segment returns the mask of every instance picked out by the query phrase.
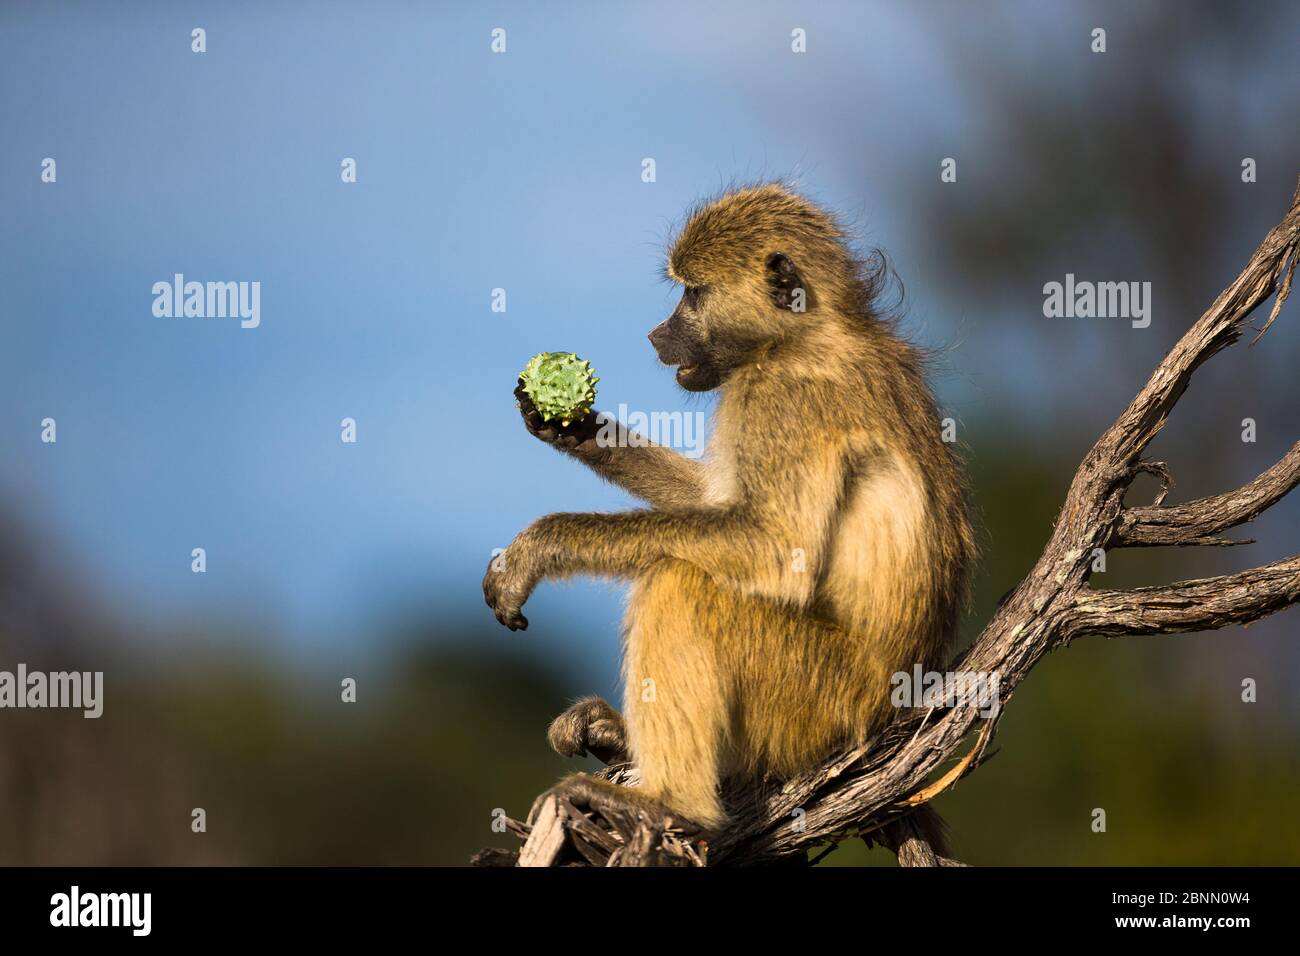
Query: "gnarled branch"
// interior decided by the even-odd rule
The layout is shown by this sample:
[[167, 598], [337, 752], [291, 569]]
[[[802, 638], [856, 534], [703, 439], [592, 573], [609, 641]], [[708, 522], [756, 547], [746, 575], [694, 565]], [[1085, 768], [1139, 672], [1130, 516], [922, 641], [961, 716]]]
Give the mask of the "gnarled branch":
[[1280, 461], [1249, 483], [1233, 491], [1171, 507], [1152, 506], [1131, 508], [1124, 512], [1116, 526], [1114, 546], [1198, 545], [1231, 545], [1252, 543], [1248, 540], [1225, 539], [1214, 536], [1220, 532], [1252, 520], [1288, 493], [1300, 480], [1300, 441]]
[[1075, 615], [1069, 627], [1071, 634], [1084, 633], [1108, 636], [1168, 634], [1210, 630], [1233, 624], [1246, 624], [1296, 603], [1300, 596], [1300, 554], [1287, 559], [1233, 574], [1125, 591], [1101, 590], [1082, 590], [1076, 598]]
[[[1241, 272], [1172, 349], [1127, 408], [1086, 455], [1074, 478], [1047, 545], [1031, 571], [1000, 605], [974, 644], [950, 669], [997, 674], [1003, 705], [1042, 655], [1082, 634], [1123, 635], [1170, 633], [1249, 623], [1300, 601], [1300, 556], [1234, 574], [1124, 592], [1089, 590], [1087, 580], [1093, 552], [1111, 547], [1218, 543], [1214, 534], [1254, 518], [1294, 487], [1300, 474], [1300, 444], [1275, 466], [1237, 491], [1163, 508], [1164, 491], [1152, 506], [1124, 509], [1123, 498], [1136, 475], [1145, 472], [1160, 476], [1166, 492], [1171, 481], [1164, 464], [1141, 459], [1201, 363], [1240, 338], [1254, 309], [1276, 295], [1265, 331], [1276, 317], [1290, 289], [1300, 243], [1300, 187], [1284, 219], [1270, 231]], [[725, 794], [733, 823], [707, 845], [673, 830], [670, 821], [649, 821], [611, 812], [588, 813], [555, 800], [533, 829], [514, 823], [516, 832], [529, 834], [520, 858], [545, 864], [680, 865], [803, 862], [806, 850], [857, 835], [870, 835], [895, 849], [904, 863], [945, 864], [906, 817], [914, 808], [981, 765], [1001, 713], [988, 714], [969, 702], [944, 709], [904, 711], [869, 743], [837, 754], [818, 769], [783, 783], [749, 785]], [[512, 854], [480, 853], [480, 863], [510, 863]], [[614, 780], [631, 781], [636, 771], [621, 767], [604, 773]], [[930, 777], [956, 759], [957, 763], [932, 783]]]

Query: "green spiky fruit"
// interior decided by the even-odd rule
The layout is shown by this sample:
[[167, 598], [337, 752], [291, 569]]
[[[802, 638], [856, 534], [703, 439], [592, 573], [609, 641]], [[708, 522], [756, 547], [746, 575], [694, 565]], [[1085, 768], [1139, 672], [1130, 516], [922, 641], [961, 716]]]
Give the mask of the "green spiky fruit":
[[595, 385], [599, 380], [594, 374], [590, 363], [569, 352], [543, 352], [533, 357], [521, 373], [525, 391], [545, 421], [559, 421], [563, 427], [588, 415], [596, 396]]

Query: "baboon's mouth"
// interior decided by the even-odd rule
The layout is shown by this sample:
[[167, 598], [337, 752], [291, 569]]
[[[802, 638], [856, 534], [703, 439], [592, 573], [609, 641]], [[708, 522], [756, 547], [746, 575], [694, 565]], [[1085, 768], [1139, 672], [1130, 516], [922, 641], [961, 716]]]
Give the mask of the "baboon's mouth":
[[718, 374], [711, 365], [703, 363], [683, 364], [676, 369], [675, 379], [678, 385], [690, 391], [702, 392], [711, 390], [717, 387], [720, 382]]

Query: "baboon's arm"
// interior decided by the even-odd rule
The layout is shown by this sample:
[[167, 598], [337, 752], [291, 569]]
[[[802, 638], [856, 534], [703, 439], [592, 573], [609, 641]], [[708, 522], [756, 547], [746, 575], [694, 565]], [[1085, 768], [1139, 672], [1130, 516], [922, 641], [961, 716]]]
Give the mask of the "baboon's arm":
[[542, 579], [584, 574], [634, 578], [662, 560], [673, 559], [693, 564], [722, 584], [801, 606], [811, 600], [819, 567], [828, 548], [847, 473], [844, 456], [823, 449], [819, 456], [794, 446], [790, 454], [768, 459], [762, 482], [740, 480], [740, 488], [750, 490], [737, 504], [724, 508], [671, 511], [635, 511], [615, 513], [558, 513], [543, 517], [523, 531], [506, 550], [499, 574], [489, 570], [484, 580], [485, 597], [505, 623], [515, 619], [535, 584]]
[[702, 507], [706, 491], [703, 465], [663, 446], [652, 444], [642, 436], [628, 429], [606, 413], [591, 412], [581, 420], [566, 425], [544, 421], [525, 391], [521, 380], [514, 391], [525, 426], [532, 435], [592, 468], [598, 475], [660, 510], [676, 510]]
[[556, 513], [538, 520], [518, 535], [502, 554], [492, 560], [482, 582], [484, 598], [499, 622], [513, 630], [526, 629], [527, 620], [520, 611], [538, 582], [544, 579], [586, 573], [616, 577], [634, 577], [663, 560], [674, 558], [690, 562], [721, 581], [737, 585], [755, 578], [752, 568], [765, 568], [769, 577], [774, 577], [780, 568], [780, 550], [772, 536], [761, 533], [759, 524], [746, 510], [734, 508], [700, 512], [637, 511], [617, 513]]
[[[520, 610], [539, 580], [583, 574], [634, 578], [665, 559], [691, 563], [723, 585], [799, 607], [811, 602], [852, 472], [847, 438], [825, 416], [811, 415], [755, 419], [754, 428], [736, 437], [734, 504], [710, 508], [703, 500], [696, 508], [612, 513], [558, 513], [543, 517], [519, 534], [483, 578], [484, 596], [499, 621], [515, 630], [528, 625]], [[800, 407], [816, 407], [805, 399]], [[615, 451], [646, 451], [628, 448]]]
[[601, 477], [659, 510], [676, 511], [705, 507], [706, 485], [703, 465], [667, 447], [652, 443], [618, 423], [615, 442], [599, 442], [593, 437], [565, 451], [587, 465]]
[[748, 583], [761, 569], [777, 570], [784, 550], [773, 531], [763, 528], [752, 512], [740, 507], [714, 511], [684, 512], [634, 511], [614, 513], [555, 513], [539, 519], [515, 540], [529, 554], [541, 579], [587, 573], [619, 577], [637, 576], [665, 558], [691, 562], [711, 575], [734, 584]]

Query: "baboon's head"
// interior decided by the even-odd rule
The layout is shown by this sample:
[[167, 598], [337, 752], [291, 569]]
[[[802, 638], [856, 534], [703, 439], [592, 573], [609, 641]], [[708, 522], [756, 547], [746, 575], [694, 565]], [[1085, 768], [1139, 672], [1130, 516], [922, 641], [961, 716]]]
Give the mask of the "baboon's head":
[[685, 289], [672, 315], [648, 334], [661, 362], [677, 367], [676, 378], [682, 387], [696, 392], [717, 388], [733, 370], [759, 358], [768, 345], [799, 334], [813, 323], [825, 320], [826, 308], [838, 308], [841, 298], [856, 287], [856, 264], [844, 243], [845, 236], [829, 215], [782, 185], [770, 184], [733, 191], [694, 210], [671, 247], [665, 272]]

